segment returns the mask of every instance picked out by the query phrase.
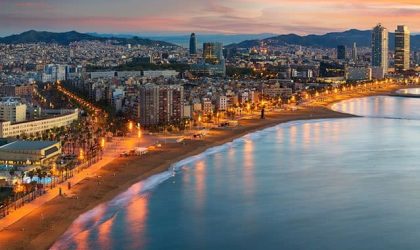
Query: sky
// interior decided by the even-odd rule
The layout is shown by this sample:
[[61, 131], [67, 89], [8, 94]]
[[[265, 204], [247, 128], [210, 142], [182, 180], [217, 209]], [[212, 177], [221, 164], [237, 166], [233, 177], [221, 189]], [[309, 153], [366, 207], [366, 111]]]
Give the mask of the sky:
[[76, 30], [82, 32], [117, 33], [188, 33], [192, 32], [211, 33], [244, 34], [270, 33], [283, 34], [287, 33], [306, 34], [321, 34], [333, 31], [341, 31], [353, 28], [362, 29], [369, 29], [379, 22], [393, 32], [398, 24], [405, 24], [414, 32], [420, 32], [420, 0], [246, 0], [0, 0], [0, 35], [8, 35], [14, 33], [19, 33], [30, 29], [54, 31], [63, 31]]

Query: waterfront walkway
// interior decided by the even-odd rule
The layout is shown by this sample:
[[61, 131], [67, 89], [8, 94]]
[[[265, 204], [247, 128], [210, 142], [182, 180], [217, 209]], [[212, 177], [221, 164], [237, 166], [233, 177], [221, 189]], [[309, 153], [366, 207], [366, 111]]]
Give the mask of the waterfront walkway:
[[64, 182], [47, 191], [47, 193], [24, 205], [14, 210], [4, 218], [0, 219], [0, 231], [4, 229], [18, 221], [22, 218], [49, 201], [58, 197], [60, 188], [64, 194], [68, 189], [68, 182], [70, 182], [72, 186], [80, 182], [87, 177], [94, 176], [97, 171], [119, 156], [122, 152], [130, 150], [136, 147], [147, 147], [155, 143], [154, 138], [149, 136], [145, 136], [140, 139], [135, 137], [114, 138], [114, 141], [107, 146], [104, 150], [102, 159], [89, 167], [76, 174]]

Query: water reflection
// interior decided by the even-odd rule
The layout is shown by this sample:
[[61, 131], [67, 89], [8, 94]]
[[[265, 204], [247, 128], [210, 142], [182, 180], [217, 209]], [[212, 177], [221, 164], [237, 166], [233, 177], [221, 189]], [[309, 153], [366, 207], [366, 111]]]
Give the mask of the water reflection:
[[420, 95], [420, 88], [411, 88], [407, 89], [402, 89], [397, 91], [397, 93], [404, 94], [416, 95]]
[[[146, 221], [148, 213], [148, 196], [143, 196], [138, 199], [134, 200], [126, 209], [125, 207], [126, 213], [126, 222], [124, 223], [127, 227], [127, 235], [131, 240], [126, 242], [130, 244], [125, 244], [126, 247], [130, 249], [139, 249], [144, 247], [146, 242], [145, 235]], [[110, 237], [110, 235], [107, 236]]]
[[[112, 239], [111, 232], [114, 220], [112, 219], [101, 224], [98, 229], [98, 238], [97, 240], [99, 245], [101, 249], [111, 249], [112, 243]], [[85, 238], [84, 240], [84, 244], [86, 244], [88, 242]], [[79, 249], [86, 249], [86, 246], [82, 247]]]
[[200, 161], [195, 164], [195, 165], [193, 169], [194, 174], [195, 190], [195, 205], [196, 209], [202, 209], [204, 205], [205, 198], [206, 178], [205, 180], [206, 174], [206, 166], [204, 161]]
[[[406, 99], [391, 97], [371, 97], [348, 101], [335, 105], [335, 109], [350, 111], [375, 118], [353, 118], [294, 122], [246, 136], [220, 151], [198, 158], [184, 166], [181, 172], [162, 183], [145, 197], [143, 184], [135, 187], [122, 200], [99, 207], [70, 228], [70, 238], [63, 238], [59, 243], [62, 249], [106, 249], [107, 245], [117, 249], [330, 249], [417, 249], [420, 244], [419, 218], [420, 200], [420, 167], [418, 163], [420, 148], [420, 99]], [[382, 120], [378, 117], [395, 118]]]
[[[416, 98], [397, 97], [387, 96], [377, 96], [375, 97], [368, 97], [360, 98], [349, 100], [334, 104], [332, 107], [332, 109], [340, 112], [353, 114], [359, 116], [381, 118], [408, 119], [420, 120], [420, 101]], [[353, 106], [355, 108], [349, 108]]]
[[254, 152], [254, 144], [253, 140], [247, 139], [246, 139], [244, 143], [244, 162], [243, 166], [244, 186], [244, 190], [247, 195], [250, 196], [255, 192], [255, 188], [254, 177], [255, 177], [254, 170], [255, 165], [254, 164], [254, 160], [253, 156]]

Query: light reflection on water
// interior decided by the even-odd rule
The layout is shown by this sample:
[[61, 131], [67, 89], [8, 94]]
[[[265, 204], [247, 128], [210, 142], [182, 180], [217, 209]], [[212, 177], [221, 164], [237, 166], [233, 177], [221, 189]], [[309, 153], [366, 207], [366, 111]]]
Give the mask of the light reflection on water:
[[410, 88], [406, 89], [402, 89], [397, 91], [397, 93], [404, 94], [419, 95], [420, 95], [420, 88]]
[[354, 114], [359, 116], [368, 117], [390, 118], [401, 119], [420, 119], [420, 101], [415, 98], [396, 97], [388, 96], [374, 96], [376, 97], [361, 98], [353, 99], [344, 101], [333, 105], [332, 109], [340, 112]]
[[[184, 165], [177, 174], [153, 189], [144, 189], [148, 184], [136, 184], [120, 201], [108, 206], [100, 206], [91, 214], [76, 222], [53, 248], [88, 249], [276, 249], [417, 249], [420, 244], [420, 215], [420, 164], [420, 99], [405, 99], [394, 97], [369, 97], [336, 104], [334, 109], [377, 118], [355, 118], [292, 122], [249, 135], [214, 152]], [[399, 118], [405, 119], [383, 119], [378, 117]]]

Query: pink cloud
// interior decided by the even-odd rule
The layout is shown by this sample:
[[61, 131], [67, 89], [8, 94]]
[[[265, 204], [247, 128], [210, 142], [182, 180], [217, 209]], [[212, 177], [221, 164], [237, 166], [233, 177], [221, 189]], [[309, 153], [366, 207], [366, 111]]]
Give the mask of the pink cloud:
[[96, 31], [129, 32], [156, 31], [189, 32], [189, 31], [206, 32], [241, 33], [259, 33], [263, 32], [304, 34], [311, 33], [322, 33], [335, 30], [342, 30], [351, 28], [368, 29], [380, 22], [391, 30], [398, 24], [407, 24], [412, 31], [420, 32], [420, 0], [349, 0], [345, 1], [333, 0], [196, 0], [179, 0], [175, 1], [163, 0], [144, 1], [128, 0], [103, 0], [99, 1], [87, 0], [60, 1], [54, 0], [0, 0], [0, 22], [10, 28], [19, 29], [37, 28], [42, 29], [70, 29]]
[[15, 6], [19, 8], [25, 8], [34, 9], [32, 8], [38, 9], [42, 9], [47, 10], [45, 9], [50, 9], [53, 7], [49, 4], [44, 2], [17, 2], [19, 3], [15, 3]]

